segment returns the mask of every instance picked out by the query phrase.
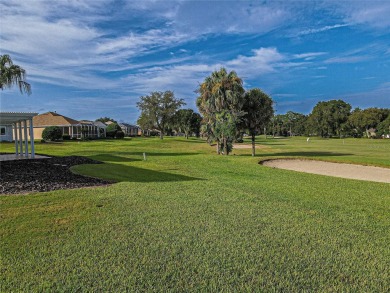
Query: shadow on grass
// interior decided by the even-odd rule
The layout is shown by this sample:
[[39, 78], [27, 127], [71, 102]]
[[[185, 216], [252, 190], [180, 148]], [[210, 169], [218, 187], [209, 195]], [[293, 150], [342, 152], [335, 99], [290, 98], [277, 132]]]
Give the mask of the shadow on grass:
[[203, 144], [208, 143], [204, 140], [194, 139], [189, 138], [187, 141], [187, 139], [185, 140], [174, 140], [181, 143], [183, 142], [186, 143], [198, 143]]
[[106, 162], [128, 162], [141, 161], [141, 158], [130, 158], [122, 156], [113, 155], [109, 154], [99, 154], [97, 155], [89, 156], [89, 158], [99, 161]]
[[165, 172], [146, 169], [132, 166], [128, 166], [116, 164], [104, 163], [106, 164], [90, 165], [76, 166], [72, 168], [75, 172], [112, 181], [119, 182], [171, 182], [186, 181], [205, 180], [205, 179], [170, 173]]

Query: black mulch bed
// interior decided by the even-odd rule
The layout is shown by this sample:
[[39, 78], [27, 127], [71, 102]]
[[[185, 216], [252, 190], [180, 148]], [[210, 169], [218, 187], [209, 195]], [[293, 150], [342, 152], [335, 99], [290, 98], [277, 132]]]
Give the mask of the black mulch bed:
[[72, 156], [66, 157], [54, 157], [42, 159], [17, 160], [0, 162], [0, 194], [16, 194], [36, 192], [42, 192], [63, 189], [67, 189], [94, 186], [105, 185], [111, 183], [103, 180], [75, 174], [70, 171], [71, 166], [82, 164], [100, 164], [101, 162], [83, 157]]

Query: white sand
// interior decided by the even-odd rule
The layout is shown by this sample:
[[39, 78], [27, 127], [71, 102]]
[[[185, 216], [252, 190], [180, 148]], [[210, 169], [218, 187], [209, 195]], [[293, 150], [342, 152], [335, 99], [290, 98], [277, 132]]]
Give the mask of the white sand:
[[302, 172], [345, 178], [379, 182], [390, 183], [390, 168], [386, 168], [370, 166], [366, 166], [350, 164], [336, 163], [310, 160], [290, 159], [276, 159], [262, 162], [263, 165], [276, 168], [291, 170]]

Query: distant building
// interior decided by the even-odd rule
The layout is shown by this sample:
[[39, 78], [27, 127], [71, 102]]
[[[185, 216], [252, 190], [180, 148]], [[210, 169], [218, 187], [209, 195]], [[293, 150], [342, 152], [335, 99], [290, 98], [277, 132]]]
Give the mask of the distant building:
[[62, 135], [68, 135], [72, 138], [77, 138], [88, 137], [92, 138], [105, 137], [105, 127], [98, 123], [86, 120], [79, 121], [54, 112], [47, 112], [33, 117], [34, 133], [34, 137], [37, 139], [42, 139], [42, 133], [45, 128], [51, 126], [55, 126], [59, 127], [62, 131]]
[[138, 136], [142, 134], [142, 132], [141, 128], [135, 125], [133, 125], [125, 123], [119, 123], [118, 125], [120, 126], [126, 137], [127, 136]]

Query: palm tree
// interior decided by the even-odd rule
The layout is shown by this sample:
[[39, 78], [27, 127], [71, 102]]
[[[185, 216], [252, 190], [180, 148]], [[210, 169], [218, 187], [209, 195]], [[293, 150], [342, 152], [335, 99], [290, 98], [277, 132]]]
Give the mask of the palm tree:
[[273, 106], [273, 101], [269, 96], [259, 89], [255, 88], [247, 91], [244, 97], [244, 102], [242, 110], [246, 113], [245, 114], [242, 119], [241, 128], [248, 130], [252, 140], [252, 156], [255, 156], [255, 138], [256, 132], [266, 125], [271, 119], [274, 113]]
[[22, 67], [13, 64], [11, 57], [8, 55], [0, 55], [0, 87], [2, 91], [5, 88], [10, 88], [14, 85], [18, 86], [21, 93], [31, 94], [31, 85], [25, 81], [25, 71]]
[[212, 132], [216, 138], [217, 144], [217, 152], [220, 153], [220, 145], [222, 142], [222, 149], [224, 149], [226, 154], [229, 152], [228, 141], [232, 138], [224, 134], [218, 135], [215, 133], [217, 122], [221, 123], [217, 116], [223, 112], [225, 117], [228, 114], [230, 123], [232, 119], [238, 119], [242, 114], [241, 109], [243, 100], [242, 98], [244, 91], [242, 84], [243, 84], [242, 80], [237, 76], [236, 72], [232, 71], [229, 74], [224, 67], [218, 71], [214, 71], [210, 76], [206, 77], [203, 83], [199, 87], [197, 91], [200, 95], [197, 100], [197, 105], [204, 118], [204, 122], [209, 126], [208, 130]]

